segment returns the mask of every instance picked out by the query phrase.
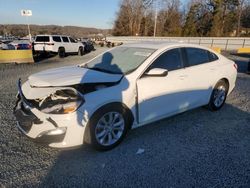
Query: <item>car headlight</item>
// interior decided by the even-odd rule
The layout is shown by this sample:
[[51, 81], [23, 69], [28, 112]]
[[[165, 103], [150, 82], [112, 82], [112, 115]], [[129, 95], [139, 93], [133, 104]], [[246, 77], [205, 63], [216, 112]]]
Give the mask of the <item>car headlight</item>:
[[45, 113], [50, 114], [65, 114], [73, 112], [77, 110], [78, 108], [84, 101], [83, 99], [76, 90], [70, 89], [64, 89], [62, 90], [58, 90], [50, 95], [39, 102], [39, 110]]

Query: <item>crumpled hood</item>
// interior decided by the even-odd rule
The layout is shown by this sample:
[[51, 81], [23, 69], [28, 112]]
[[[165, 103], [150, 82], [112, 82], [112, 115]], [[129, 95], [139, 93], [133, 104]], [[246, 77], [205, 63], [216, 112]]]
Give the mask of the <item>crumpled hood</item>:
[[62, 86], [68, 86], [83, 83], [102, 83], [117, 82], [122, 78], [122, 74], [110, 74], [98, 71], [87, 69], [82, 67], [74, 66], [66, 66], [68, 67], [63, 67], [59, 68], [51, 69], [44, 71], [31, 75], [28, 79], [31, 86], [36, 87], [49, 87], [53, 86], [57, 87]]

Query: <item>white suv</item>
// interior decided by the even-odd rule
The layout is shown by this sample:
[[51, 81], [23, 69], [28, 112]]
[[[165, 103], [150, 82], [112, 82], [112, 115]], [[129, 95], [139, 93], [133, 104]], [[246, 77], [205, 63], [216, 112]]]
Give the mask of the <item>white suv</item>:
[[59, 57], [64, 57], [66, 53], [78, 53], [78, 55], [83, 55], [84, 51], [84, 45], [81, 43], [76, 41], [72, 38], [68, 36], [54, 35], [37, 35], [34, 42], [34, 50], [39, 53], [49, 52], [50, 53], [58, 53]]

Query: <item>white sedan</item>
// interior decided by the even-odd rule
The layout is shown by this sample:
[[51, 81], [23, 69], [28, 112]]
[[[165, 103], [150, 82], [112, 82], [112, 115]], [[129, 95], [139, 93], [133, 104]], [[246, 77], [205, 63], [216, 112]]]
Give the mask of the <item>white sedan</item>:
[[93, 147], [99, 150], [107, 150], [116, 146], [122, 141], [129, 129], [144, 125], [191, 109], [207, 105], [213, 111], [220, 109], [225, 102], [226, 98], [235, 86], [237, 67], [234, 62], [207, 48], [195, 45], [180, 43], [143, 43], [128, 44], [114, 48], [82, 65], [51, 69], [31, 75], [25, 83], [18, 82], [18, 99], [14, 111], [17, 121], [18, 128], [26, 135], [36, 141], [44, 143], [52, 147], [62, 148], [81, 145], [85, 142], [91, 143]]

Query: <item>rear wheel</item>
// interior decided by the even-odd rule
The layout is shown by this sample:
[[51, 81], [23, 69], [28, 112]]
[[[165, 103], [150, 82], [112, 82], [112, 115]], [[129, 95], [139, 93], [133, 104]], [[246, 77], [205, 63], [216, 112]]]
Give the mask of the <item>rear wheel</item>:
[[63, 48], [59, 48], [58, 53], [58, 54], [60, 58], [64, 58], [65, 56], [65, 49]]
[[223, 80], [219, 80], [221, 81], [218, 81], [212, 92], [208, 106], [211, 111], [215, 111], [220, 109], [224, 104], [225, 103], [228, 91], [228, 84]]
[[95, 149], [100, 150], [109, 150], [113, 148], [119, 144], [122, 141], [126, 134], [130, 126], [130, 122], [125, 109], [118, 105], [108, 105], [96, 111], [91, 119], [89, 124], [90, 128], [90, 132], [91, 144]]
[[82, 47], [80, 47], [78, 51], [78, 55], [81, 56], [84, 54], [84, 51]]

